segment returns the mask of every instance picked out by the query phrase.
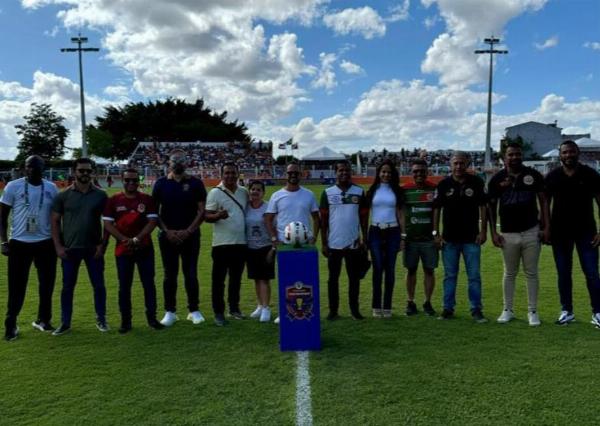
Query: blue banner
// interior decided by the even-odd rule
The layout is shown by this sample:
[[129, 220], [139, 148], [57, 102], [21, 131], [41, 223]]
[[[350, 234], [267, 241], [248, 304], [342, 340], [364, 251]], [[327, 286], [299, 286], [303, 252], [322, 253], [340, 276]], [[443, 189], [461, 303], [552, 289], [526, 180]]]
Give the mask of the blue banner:
[[293, 248], [285, 246], [279, 250], [277, 255], [279, 286], [280, 338], [280, 351], [296, 351], [321, 350], [319, 287], [318, 252], [316, 248], [312, 247]]

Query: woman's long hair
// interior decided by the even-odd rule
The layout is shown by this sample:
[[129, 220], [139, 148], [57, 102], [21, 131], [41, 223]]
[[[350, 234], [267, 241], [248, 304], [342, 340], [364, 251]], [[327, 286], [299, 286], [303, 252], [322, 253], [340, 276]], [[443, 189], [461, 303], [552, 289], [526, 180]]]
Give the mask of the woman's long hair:
[[403, 205], [404, 201], [404, 193], [400, 185], [400, 179], [398, 171], [393, 161], [389, 159], [385, 159], [377, 166], [376, 171], [375, 179], [373, 183], [369, 188], [367, 192], [367, 198], [369, 206], [371, 206], [376, 191], [379, 187], [381, 183], [380, 172], [383, 166], [389, 166], [391, 173], [391, 178], [389, 184], [391, 189], [394, 193], [396, 197], [396, 204], [399, 208]]

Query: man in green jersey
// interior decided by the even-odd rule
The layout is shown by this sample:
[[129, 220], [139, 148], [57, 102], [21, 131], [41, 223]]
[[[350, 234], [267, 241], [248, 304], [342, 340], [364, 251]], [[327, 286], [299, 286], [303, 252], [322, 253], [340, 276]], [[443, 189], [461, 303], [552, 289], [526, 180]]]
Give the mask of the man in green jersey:
[[423, 310], [428, 315], [433, 316], [437, 314], [430, 303], [435, 284], [434, 270], [438, 265], [438, 249], [435, 245], [432, 220], [432, 205], [436, 185], [427, 181], [428, 171], [427, 161], [418, 159], [413, 162], [412, 167], [413, 182], [407, 183], [403, 186], [406, 201], [405, 216], [405, 233], [403, 237], [405, 241], [404, 265], [407, 269], [406, 285], [407, 289], [407, 300], [406, 315], [410, 316], [418, 313], [417, 307], [414, 301], [416, 284], [416, 277], [419, 261], [422, 263], [424, 275], [424, 285], [425, 301], [423, 305]]

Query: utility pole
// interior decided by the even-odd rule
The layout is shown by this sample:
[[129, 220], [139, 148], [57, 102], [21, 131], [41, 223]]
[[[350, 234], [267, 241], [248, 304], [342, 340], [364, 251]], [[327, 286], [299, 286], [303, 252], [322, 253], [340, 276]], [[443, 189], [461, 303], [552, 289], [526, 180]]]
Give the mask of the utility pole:
[[79, 32], [78, 37], [72, 37], [71, 42], [77, 44], [77, 48], [60, 48], [61, 52], [78, 52], [79, 66], [80, 94], [81, 115], [82, 137], [82, 156], [87, 158], [88, 152], [88, 148], [86, 138], [86, 124], [85, 113], [84, 90], [82, 56], [82, 52], [98, 52], [100, 48], [82, 48], [82, 44], [87, 43], [89, 38], [85, 37], [82, 37]]
[[484, 166], [487, 170], [491, 168], [491, 121], [492, 99], [492, 87], [493, 65], [493, 54], [507, 54], [509, 50], [494, 49], [494, 44], [498, 44], [501, 40], [492, 36], [489, 38], [485, 38], [483, 43], [489, 44], [490, 48], [485, 50], [474, 50], [475, 54], [490, 54], [489, 75], [488, 97], [487, 120], [486, 136], [485, 155], [485, 162]]

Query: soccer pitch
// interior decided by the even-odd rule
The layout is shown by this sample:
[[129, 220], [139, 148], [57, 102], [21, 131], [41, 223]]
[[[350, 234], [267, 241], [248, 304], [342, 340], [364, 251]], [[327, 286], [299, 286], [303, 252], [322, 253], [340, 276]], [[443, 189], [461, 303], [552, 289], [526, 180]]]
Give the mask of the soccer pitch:
[[[416, 424], [592, 424], [597, 415], [596, 387], [600, 377], [600, 369], [595, 365], [600, 349], [600, 332], [589, 323], [591, 314], [588, 295], [577, 259], [574, 263], [574, 305], [577, 321], [565, 327], [552, 324], [559, 311], [556, 275], [550, 248], [545, 246], [541, 255], [539, 311], [543, 326], [534, 329], [527, 325], [526, 291], [523, 276], [519, 275], [515, 304], [516, 321], [501, 326], [494, 321], [502, 309], [502, 260], [500, 251], [487, 242], [482, 253], [482, 269], [484, 312], [491, 322], [476, 325], [469, 315], [465, 275], [458, 280], [456, 320], [442, 321], [420, 314], [414, 317], [404, 317], [405, 298], [404, 273], [399, 255], [394, 300], [394, 318], [387, 320], [370, 318], [371, 272], [361, 284], [361, 308], [366, 320], [352, 321], [347, 304], [347, 282], [342, 272], [340, 295], [340, 320], [328, 322], [322, 318], [323, 351], [309, 354], [311, 413], [315, 425]], [[156, 332], [145, 325], [142, 288], [136, 275], [133, 293], [133, 330], [125, 335], [118, 334], [117, 282], [112, 241], [106, 256], [106, 272], [108, 321], [113, 330], [100, 334], [95, 325], [91, 286], [83, 267], [75, 296], [72, 333], [58, 337], [40, 333], [30, 326], [37, 313], [37, 284], [32, 273], [25, 306], [19, 318], [20, 336], [15, 342], [0, 342], [0, 424], [87, 425], [142, 424], [146, 425], [289, 424], [297, 423], [296, 390], [297, 354], [279, 352], [277, 325], [254, 320], [234, 321], [222, 328], [214, 326], [210, 298], [210, 260], [211, 225], [203, 224], [199, 267], [201, 311], [208, 321], [196, 327], [186, 320], [185, 293], [181, 279], [178, 294], [179, 321], [172, 328]], [[256, 306], [254, 284], [243, 276], [241, 309], [248, 315]], [[325, 258], [320, 257], [321, 317], [327, 314], [327, 271]], [[0, 259], [0, 307], [6, 307], [6, 258]], [[54, 296], [54, 326], [59, 326], [61, 276], [60, 266]], [[162, 316], [162, 268], [157, 244], [157, 292]], [[442, 267], [438, 268], [434, 307], [441, 312]], [[417, 298], [419, 308], [422, 302], [422, 282], [419, 276]], [[319, 196], [324, 186], [308, 186]], [[277, 307], [275, 290], [272, 306]]]

